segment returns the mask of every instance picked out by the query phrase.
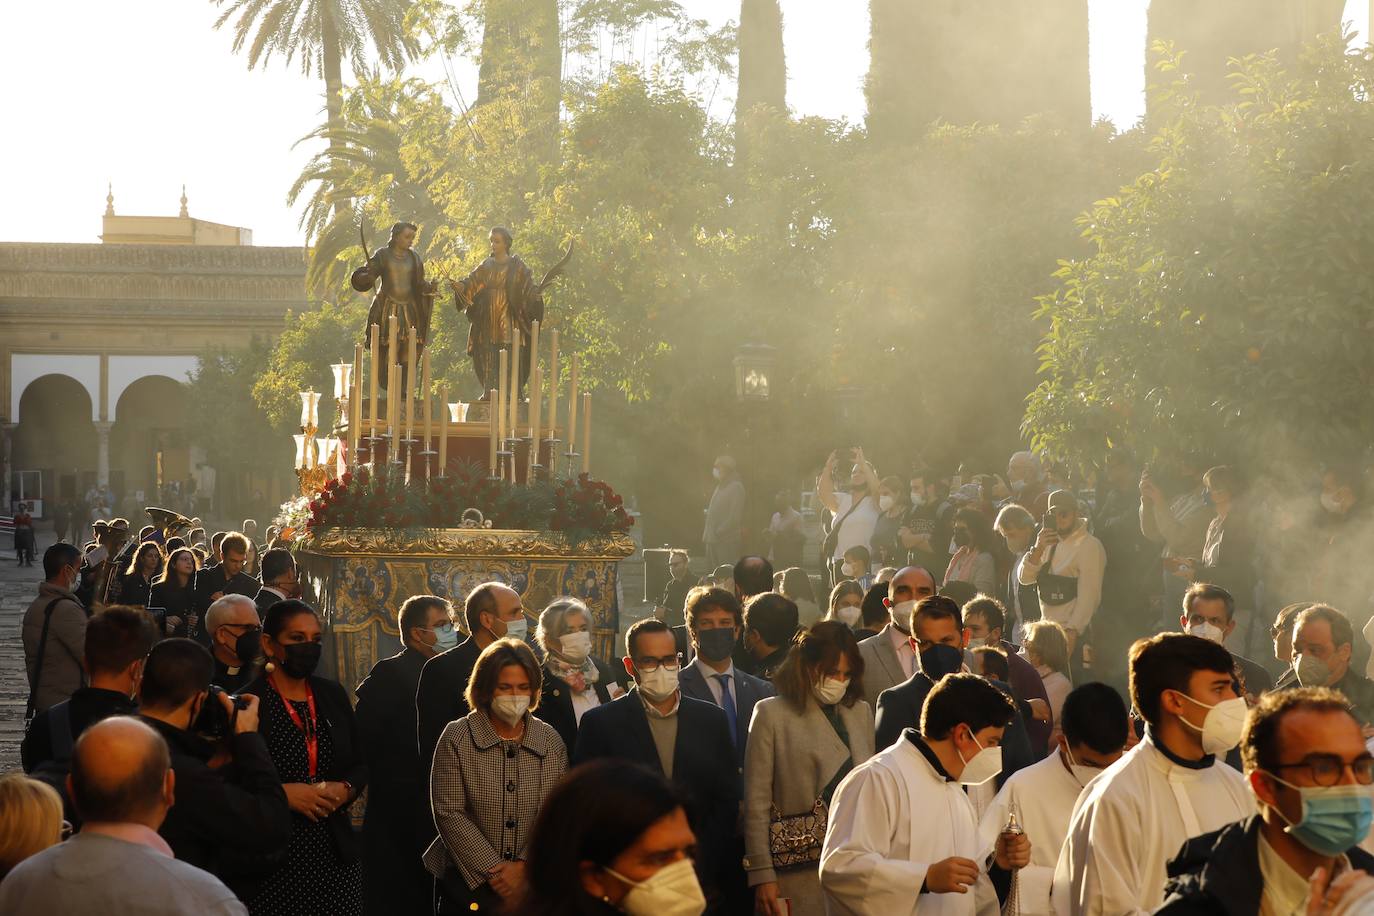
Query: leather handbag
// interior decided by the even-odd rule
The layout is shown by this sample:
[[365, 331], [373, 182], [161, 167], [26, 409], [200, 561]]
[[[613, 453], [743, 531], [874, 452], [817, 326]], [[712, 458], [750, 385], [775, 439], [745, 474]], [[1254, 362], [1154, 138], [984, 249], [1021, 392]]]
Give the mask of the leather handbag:
[[810, 811], [793, 815], [781, 815], [775, 805], [771, 809], [769, 832], [769, 847], [775, 868], [811, 863], [819, 860], [828, 824], [828, 804], [822, 797], [818, 797]]

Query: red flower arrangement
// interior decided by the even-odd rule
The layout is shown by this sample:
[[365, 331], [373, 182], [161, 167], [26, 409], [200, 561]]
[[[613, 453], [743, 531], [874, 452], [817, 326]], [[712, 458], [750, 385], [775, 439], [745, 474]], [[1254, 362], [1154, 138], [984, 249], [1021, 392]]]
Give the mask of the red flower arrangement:
[[629, 531], [634, 522], [623, 506], [623, 499], [606, 483], [590, 479], [589, 475], [583, 474], [578, 477], [561, 482], [554, 491], [553, 513], [549, 523], [549, 529], [564, 532], [570, 541], [574, 543], [599, 535]]
[[332, 527], [449, 528], [460, 526], [462, 513], [469, 508], [479, 509], [494, 528], [561, 531], [573, 543], [629, 530], [634, 522], [623, 507], [623, 499], [608, 485], [584, 475], [554, 484], [543, 482], [524, 487], [487, 477], [486, 469], [475, 464], [459, 467], [445, 478], [405, 481], [404, 476], [385, 469], [374, 474], [363, 468], [331, 481], [309, 501], [308, 531]]

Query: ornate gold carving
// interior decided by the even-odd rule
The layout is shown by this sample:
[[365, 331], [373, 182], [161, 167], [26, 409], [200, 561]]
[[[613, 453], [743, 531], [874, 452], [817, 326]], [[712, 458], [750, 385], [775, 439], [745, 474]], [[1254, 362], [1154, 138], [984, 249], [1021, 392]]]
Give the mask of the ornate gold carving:
[[619, 534], [571, 545], [561, 533], [545, 531], [455, 529], [421, 529], [413, 531], [375, 528], [328, 528], [307, 537], [300, 546], [305, 552], [329, 556], [370, 555], [512, 557], [526, 557], [572, 559], [624, 559], [636, 551], [633, 542], [627, 535]]

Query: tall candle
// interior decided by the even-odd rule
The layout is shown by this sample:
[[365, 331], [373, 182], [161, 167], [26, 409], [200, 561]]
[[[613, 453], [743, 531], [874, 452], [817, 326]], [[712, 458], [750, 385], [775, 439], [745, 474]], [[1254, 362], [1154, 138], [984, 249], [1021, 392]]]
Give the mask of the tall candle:
[[[531, 470], [534, 465], [541, 463], [539, 459], [540, 443], [542, 436], [541, 417], [542, 395], [542, 366], [535, 365], [533, 372], [533, 391], [530, 410], [531, 414], [530, 427], [531, 446], [530, 459]], [[532, 476], [529, 482], [534, 482]]]
[[[429, 350], [427, 348], [423, 354], [422, 365], [422, 375], [421, 396], [423, 400], [423, 436], [424, 446], [423, 451], [431, 451], [432, 420], [431, 415], [431, 388], [432, 382]], [[447, 415], [446, 406], [441, 409], [441, 414]]]
[[[444, 476], [446, 472], [448, 430], [449, 414], [447, 407], [448, 386], [446, 381], [441, 387], [440, 427], [438, 453], [438, 472], [440, 476]], [[428, 395], [426, 401], [426, 425], [429, 426]], [[428, 374], [428, 353], [426, 353], [426, 371]]]
[[[497, 477], [498, 428], [497, 423], [497, 416], [494, 409], [488, 411], [489, 435], [489, 454], [490, 476]], [[489, 403], [495, 403], [499, 397], [498, 389], [491, 389], [488, 393]]]
[[567, 450], [568, 454], [572, 454], [576, 451], [578, 398], [579, 376], [579, 357], [574, 353], [571, 358], [571, 370], [569, 404], [568, 437], [568, 445]]
[[508, 429], [512, 438], [518, 436], [519, 411], [521, 382], [521, 337], [518, 327], [513, 320], [512, 327], [510, 370], [509, 404]]
[[402, 371], [405, 394], [405, 425], [406, 439], [414, 439], [415, 427], [414, 394], [417, 382], [416, 372], [417, 366], [417, 337], [416, 328], [412, 326], [408, 329], [407, 352], [407, 359]]
[[[540, 323], [537, 319], [531, 322], [531, 339], [528, 357], [531, 367], [531, 381], [532, 381], [534, 368], [538, 365], [540, 352], [539, 344], [540, 342]], [[534, 396], [532, 393], [531, 399], [532, 401]]]
[[506, 424], [507, 388], [509, 384], [508, 369], [509, 353], [508, 349], [502, 349], [499, 354], [498, 391], [496, 399], [491, 406], [492, 411], [496, 416], [499, 441], [503, 444], [506, 437]]
[[[390, 402], [398, 412], [402, 402], [399, 390], [401, 383], [401, 376], [402, 368], [400, 364], [393, 363], [391, 367], [390, 376], [392, 383], [388, 391], [397, 392]], [[401, 425], [397, 416], [397, 421], [393, 421], [391, 427], [391, 461], [400, 461], [399, 439], [401, 434]]]
[[551, 336], [551, 353], [549, 379], [549, 403], [548, 426], [548, 438], [552, 439], [556, 436], [557, 428], [557, 417], [558, 393], [561, 383], [559, 368], [559, 331], [555, 329], [550, 332]]
[[584, 474], [590, 472], [591, 447], [590, 443], [591, 421], [591, 395], [588, 391], [583, 396], [582, 406], [583, 410], [582, 461], [582, 470]]
[[[388, 435], [393, 431], [396, 425], [398, 392], [394, 376], [394, 364], [388, 362], [387, 366], [386, 417], [386, 425], [384, 429], [388, 430]], [[396, 352], [392, 349], [391, 353]]]
[[355, 342], [352, 403], [350, 404], [348, 461], [351, 466], [357, 466], [359, 440], [360, 440], [362, 413], [362, 387], [363, 345]]
[[[397, 346], [398, 324], [398, 319], [394, 317], [388, 321], [388, 346], [386, 360], [388, 367], [394, 365], [399, 362]], [[390, 369], [388, 368], [388, 379], [390, 379]], [[388, 385], [389, 391], [392, 386]]]
[[370, 329], [370, 351], [371, 363], [370, 367], [369, 402], [370, 421], [369, 428], [369, 435], [375, 438], [379, 417], [379, 400], [378, 393], [380, 364], [379, 360], [380, 336], [380, 326], [374, 323]]

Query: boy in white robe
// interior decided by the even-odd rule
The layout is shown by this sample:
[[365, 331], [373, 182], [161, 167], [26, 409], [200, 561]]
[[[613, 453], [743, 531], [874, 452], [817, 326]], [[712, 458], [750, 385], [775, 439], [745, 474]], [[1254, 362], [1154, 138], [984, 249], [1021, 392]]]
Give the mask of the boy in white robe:
[[1050, 757], [1011, 776], [983, 815], [980, 825], [980, 838], [990, 847], [1006, 825], [1012, 810], [1033, 846], [1029, 865], [1018, 872], [1018, 916], [1053, 916], [1050, 894], [1057, 858], [1069, 829], [1070, 817], [1082, 789], [1096, 776], [1122, 756], [1129, 724], [1126, 708], [1118, 693], [1106, 684], [1095, 682], [1076, 687], [1064, 701], [1061, 716], [1062, 734]]
[[926, 914], [995, 914], [999, 907], [986, 870], [992, 861], [1002, 868], [1023, 868], [1030, 861], [1031, 845], [1026, 836], [999, 836], [994, 844], [979, 841], [976, 816], [962, 784], [978, 785], [995, 777], [1001, 768], [999, 742], [1015, 711], [1012, 701], [985, 680], [969, 673], [945, 676], [930, 692], [922, 711], [922, 734], [907, 728], [898, 741], [849, 773], [834, 795], [820, 866], [821, 881], [831, 916]]
[[1138, 642], [1131, 648], [1130, 681], [1133, 705], [1149, 726], [1145, 739], [1089, 784], [1078, 800], [1056, 868], [1051, 901], [1060, 916], [1090, 916], [1150, 913], [1163, 903], [1168, 864], [1187, 840], [1255, 814], [1255, 804], [1242, 775], [1221, 760], [1239, 742], [1248, 709], [1235, 692], [1231, 656], [1223, 646], [1194, 636], [1169, 632]]

